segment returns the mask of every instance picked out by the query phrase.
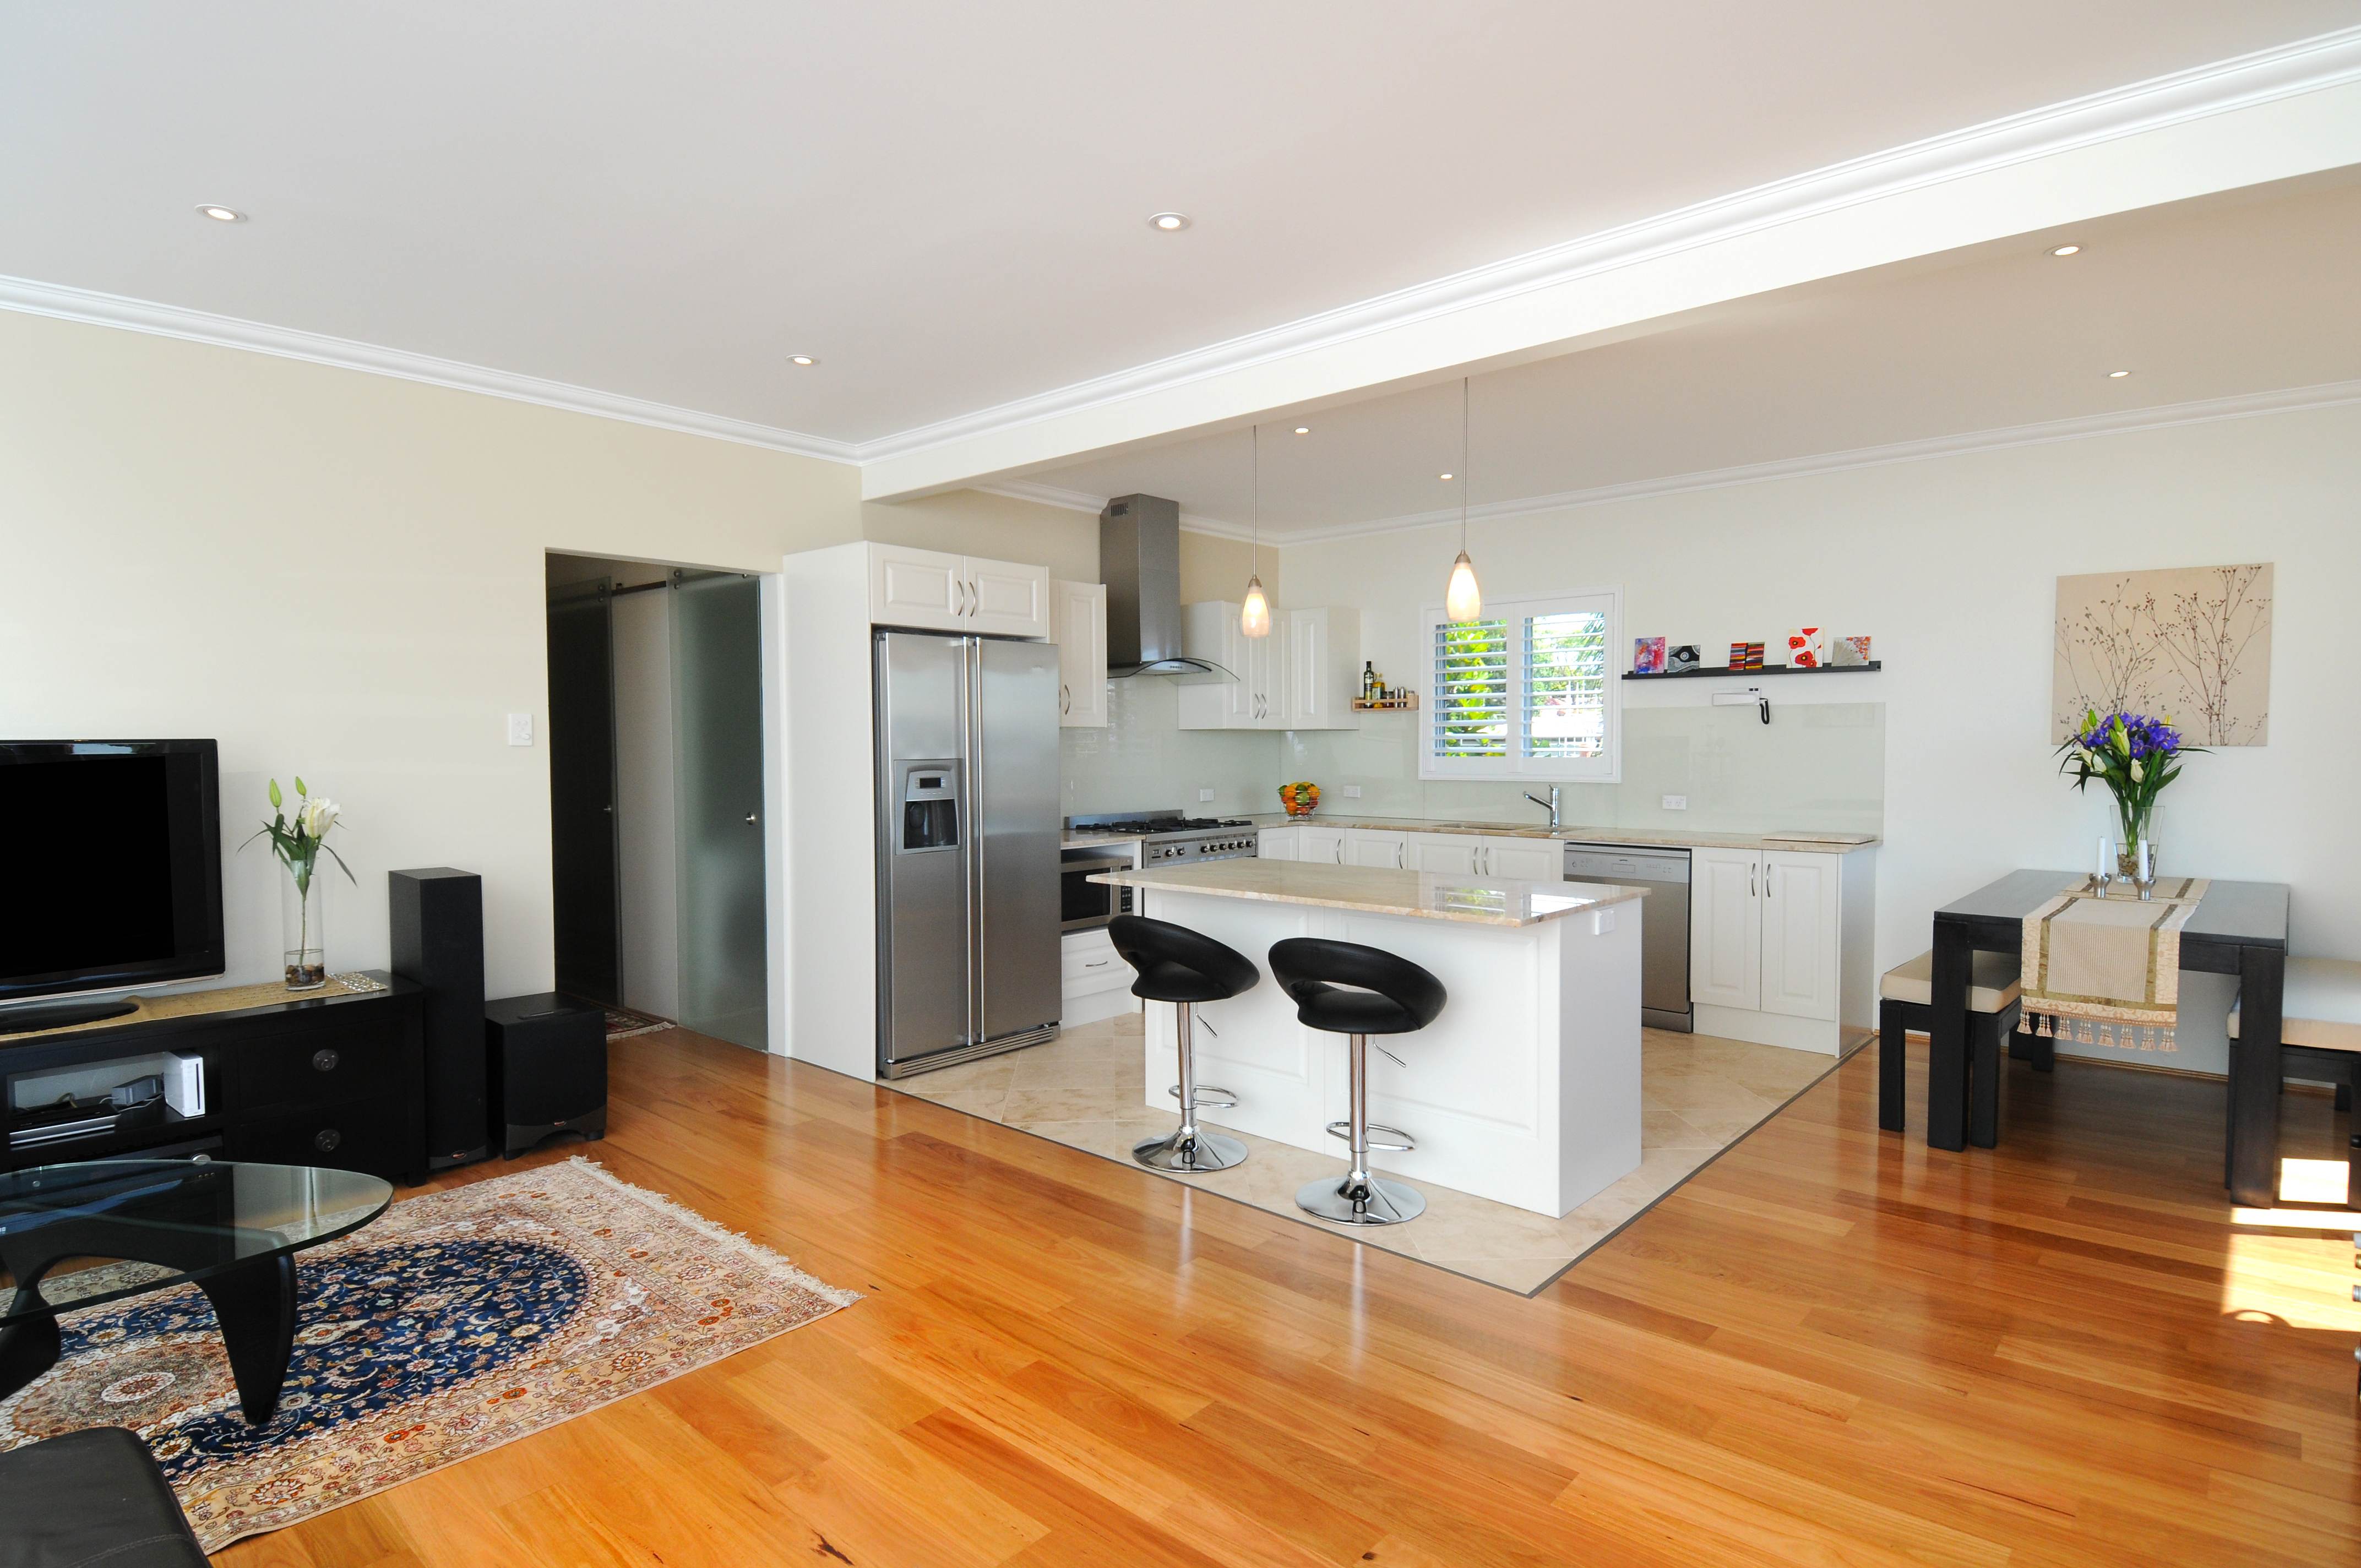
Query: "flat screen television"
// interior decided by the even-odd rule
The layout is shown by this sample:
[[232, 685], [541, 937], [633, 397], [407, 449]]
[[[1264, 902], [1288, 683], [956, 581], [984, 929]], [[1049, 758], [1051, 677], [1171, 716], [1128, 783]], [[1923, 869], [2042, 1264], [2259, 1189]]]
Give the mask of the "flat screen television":
[[221, 974], [225, 969], [217, 749], [213, 740], [140, 740], [0, 741], [0, 1035], [127, 1010], [127, 1004], [84, 1002], [56, 1007], [22, 1005], [22, 1001]]

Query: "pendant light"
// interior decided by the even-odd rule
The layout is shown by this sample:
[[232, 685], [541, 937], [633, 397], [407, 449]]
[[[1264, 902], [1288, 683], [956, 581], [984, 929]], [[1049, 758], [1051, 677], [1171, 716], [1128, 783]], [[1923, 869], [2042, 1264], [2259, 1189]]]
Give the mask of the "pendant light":
[[1481, 594], [1466, 547], [1468, 535], [1468, 404], [1469, 378], [1463, 376], [1463, 418], [1462, 452], [1457, 472], [1462, 492], [1462, 546], [1451, 569], [1445, 597], [1446, 618], [1453, 623], [1463, 623], [1477, 620], [1482, 610]]
[[1269, 605], [1258, 576], [1259, 471], [1257, 425], [1251, 429], [1253, 459], [1252, 473], [1252, 530], [1250, 548], [1250, 577], [1242, 608], [1240, 628], [1243, 636], [1252, 639], [1266, 637], [1269, 632], [1271, 624]]

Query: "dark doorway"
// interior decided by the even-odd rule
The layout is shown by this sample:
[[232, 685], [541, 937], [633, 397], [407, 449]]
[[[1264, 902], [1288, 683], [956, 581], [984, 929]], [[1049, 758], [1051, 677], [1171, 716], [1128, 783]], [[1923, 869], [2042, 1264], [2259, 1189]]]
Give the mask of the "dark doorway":
[[611, 579], [602, 578], [553, 589], [547, 606], [547, 634], [555, 981], [559, 991], [593, 1002], [618, 1006], [621, 1001], [616, 785], [615, 699]]

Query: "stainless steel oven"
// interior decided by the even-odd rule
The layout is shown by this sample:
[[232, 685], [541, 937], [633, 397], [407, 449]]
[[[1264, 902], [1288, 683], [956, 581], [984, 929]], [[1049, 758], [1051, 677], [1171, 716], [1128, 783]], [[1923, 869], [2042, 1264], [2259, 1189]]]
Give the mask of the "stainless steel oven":
[[1136, 845], [1126, 844], [1063, 850], [1060, 858], [1060, 886], [1061, 932], [1104, 927], [1115, 915], [1132, 913], [1134, 890], [1089, 882], [1089, 876], [1111, 871], [1133, 869], [1136, 863]]

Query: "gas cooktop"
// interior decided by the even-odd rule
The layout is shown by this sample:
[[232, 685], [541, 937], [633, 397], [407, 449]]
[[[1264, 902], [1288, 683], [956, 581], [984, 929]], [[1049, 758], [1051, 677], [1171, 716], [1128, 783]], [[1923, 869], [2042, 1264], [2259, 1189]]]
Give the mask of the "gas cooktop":
[[1176, 811], [1120, 813], [1071, 817], [1068, 825], [1071, 830], [1139, 836], [1142, 841], [1142, 863], [1254, 856], [1258, 837], [1248, 820], [1184, 817]]

